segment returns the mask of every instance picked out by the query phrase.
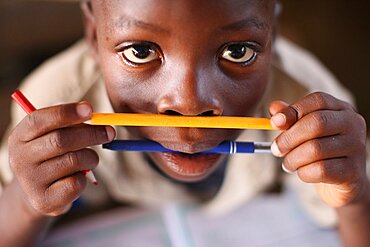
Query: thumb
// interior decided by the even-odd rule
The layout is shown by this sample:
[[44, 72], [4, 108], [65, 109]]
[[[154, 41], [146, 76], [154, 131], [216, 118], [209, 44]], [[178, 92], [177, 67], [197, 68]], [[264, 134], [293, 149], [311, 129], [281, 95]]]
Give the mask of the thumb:
[[270, 103], [269, 111], [272, 117], [271, 118], [271, 124], [275, 129], [280, 130], [285, 130], [291, 127], [298, 119], [296, 110], [287, 103], [283, 101], [274, 101]]

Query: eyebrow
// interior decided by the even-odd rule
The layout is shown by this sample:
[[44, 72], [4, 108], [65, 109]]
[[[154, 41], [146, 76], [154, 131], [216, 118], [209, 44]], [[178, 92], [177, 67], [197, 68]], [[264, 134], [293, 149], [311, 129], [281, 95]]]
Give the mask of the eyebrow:
[[255, 18], [247, 18], [230, 24], [228, 24], [220, 28], [221, 31], [238, 31], [244, 28], [257, 28], [257, 29], [265, 31], [270, 29], [270, 27], [267, 23], [262, 21]]
[[144, 29], [151, 31], [165, 33], [169, 33], [169, 31], [157, 25], [145, 22], [126, 15], [122, 15], [122, 16], [115, 21], [114, 21], [113, 25], [114, 29], [132, 28], [134, 26], [139, 28]]
[[[170, 31], [161, 27], [160, 26], [145, 22], [126, 15], [123, 15], [115, 21], [114, 21], [113, 25], [113, 29], [117, 29], [130, 28], [133, 26], [151, 31], [165, 33], [169, 33]], [[234, 31], [238, 31], [244, 28], [256, 28], [265, 31], [270, 29], [270, 26], [265, 22], [259, 20], [255, 18], [248, 18], [223, 26], [218, 30], [222, 31], [226, 31], [230, 32]]]

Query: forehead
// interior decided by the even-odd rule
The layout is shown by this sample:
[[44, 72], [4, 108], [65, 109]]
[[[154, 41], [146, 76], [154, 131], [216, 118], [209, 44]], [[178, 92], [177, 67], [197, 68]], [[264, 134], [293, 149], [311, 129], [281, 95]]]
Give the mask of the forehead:
[[108, 1], [102, 0], [92, 0], [94, 12], [97, 18], [98, 25], [102, 25], [110, 29], [122, 28], [122, 25], [131, 25], [127, 20], [143, 20], [144, 24], [152, 23], [156, 26], [165, 29], [169, 29], [178, 28], [178, 25], [200, 27], [219, 26], [229, 23], [235, 23], [235, 21], [249, 19], [249, 24], [258, 28], [270, 28], [273, 15], [275, 0], [181, 0], [112, 0]]

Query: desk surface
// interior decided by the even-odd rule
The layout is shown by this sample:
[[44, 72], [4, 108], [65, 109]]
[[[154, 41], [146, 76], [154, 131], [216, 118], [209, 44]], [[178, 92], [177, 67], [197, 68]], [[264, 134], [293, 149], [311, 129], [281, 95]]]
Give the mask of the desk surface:
[[200, 208], [193, 205], [184, 205], [174, 204], [159, 210], [129, 209], [117, 209], [99, 214], [59, 228], [50, 234], [42, 246], [66, 246], [70, 247], [77, 246], [87, 246], [91, 247], [100, 246], [112, 247], [117, 246], [147, 246], [154, 247], [158, 246], [187, 247], [220, 247], [255, 246], [314, 247], [332, 247], [340, 246], [338, 235], [335, 230], [326, 230], [318, 228], [313, 222], [304, 215], [296, 200], [290, 195], [278, 195], [261, 196], [229, 214], [217, 217], [206, 215]]

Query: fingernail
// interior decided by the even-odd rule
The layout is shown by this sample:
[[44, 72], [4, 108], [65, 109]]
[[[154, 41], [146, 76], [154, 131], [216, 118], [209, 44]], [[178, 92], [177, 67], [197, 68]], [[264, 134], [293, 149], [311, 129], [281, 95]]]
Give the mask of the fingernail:
[[83, 118], [90, 117], [92, 113], [92, 109], [90, 105], [89, 104], [85, 102], [82, 102], [77, 105], [76, 110], [79, 116]]
[[279, 127], [283, 127], [286, 123], [286, 116], [284, 114], [280, 113], [277, 114], [273, 116], [272, 115], [271, 122], [274, 126], [278, 128]]
[[278, 157], [282, 157], [282, 154], [278, 147], [276, 143], [276, 141], [273, 141], [272, 145], [271, 146], [271, 151], [273, 155]]
[[282, 170], [287, 173], [290, 174], [294, 174], [294, 172], [289, 170], [285, 167], [284, 163], [282, 163]]
[[116, 134], [114, 129], [110, 126], [106, 126], [106, 131], [108, 138], [109, 141], [112, 141], [115, 137]]

